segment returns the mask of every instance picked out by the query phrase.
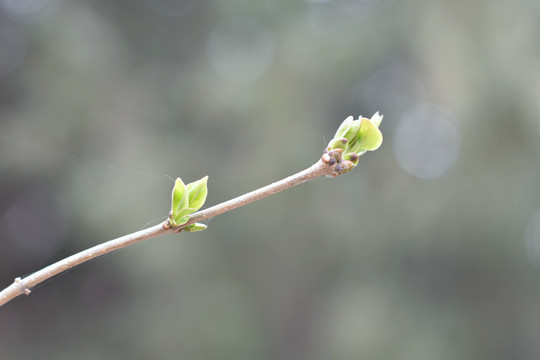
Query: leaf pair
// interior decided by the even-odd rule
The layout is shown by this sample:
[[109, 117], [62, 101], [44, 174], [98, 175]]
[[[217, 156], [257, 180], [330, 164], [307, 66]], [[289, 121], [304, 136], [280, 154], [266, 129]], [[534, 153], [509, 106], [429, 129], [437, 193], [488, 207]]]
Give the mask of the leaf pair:
[[[200, 209], [203, 205], [207, 196], [207, 185], [208, 175], [199, 180], [185, 185], [181, 179], [177, 177], [172, 193], [172, 202], [171, 211], [169, 214], [169, 222], [172, 227], [180, 226], [189, 221], [190, 215]], [[196, 223], [185, 228], [186, 231], [199, 231], [205, 229], [207, 225]]]

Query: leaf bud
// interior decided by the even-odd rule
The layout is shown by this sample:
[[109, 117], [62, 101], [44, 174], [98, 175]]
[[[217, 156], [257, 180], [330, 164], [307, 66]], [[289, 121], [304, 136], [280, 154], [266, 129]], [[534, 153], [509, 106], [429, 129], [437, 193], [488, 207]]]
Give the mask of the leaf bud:
[[207, 229], [207, 225], [200, 223], [196, 223], [192, 224], [183, 229], [184, 230], [188, 232], [194, 232], [201, 231]]

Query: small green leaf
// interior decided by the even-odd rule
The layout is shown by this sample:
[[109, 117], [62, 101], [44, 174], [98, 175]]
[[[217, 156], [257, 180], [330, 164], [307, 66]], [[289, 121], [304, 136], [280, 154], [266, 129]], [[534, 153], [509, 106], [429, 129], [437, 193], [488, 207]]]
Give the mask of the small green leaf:
[[353, 117], [351, 115], [344, 120], [338, 129], [334, 137], [334, 139], [341, 138], [345, 137], [344, 136], [348, 131], [353, 121]]
[[185, 224], [188, 220], [189, 222], [189, 215], [182, 217], [175, 218], [171, 212], [169, 215], [169, 223], [171, 227], [176, 227]]
[[382, 143], [383, 139], [382, 133], [380, 131], [370, 120], [366, 118], [361, 118], [361, 125], [357, 136], [359, 149], [364, 150], [372, 151], [378, 149]]
[[194, 223], [184, 228], [185, 231], [192, 232], [201, 231], [206, 229], [208, 227], [204, 224], [200, 223]]
[[175, 216], [178, 218], [182, 217], [186, 215], [192, 214], [192, 213], [196, 212], [197, 209], [191, 208], [184, 208], [175, 213]]
[[188, 215], [184, 215], [186, 216], [179, 217], [173, 220], [170, 220], [171, 226], [175, 227], [180, 226], [188, 222], [190, 218], [190, 216]]
[[345, 150], [347, 147], [348, 140], [345, 138], [336, 138], [332, 140], [331, 140], [328, 146], [327, 150], [330, 151], [336, 149], [341, 149]]
[[188, 205], [188, 192], [186, 186], [180, 178], [177, 178], [172, 192], [172, 205], [171, 209], [174, 217], [177, 212], [187, 207]]
[[362, 151], [360, 143], [359, 143], [356, 138], [347, 148], [345, 152], [346, 154], [355, 153], [359, 154]]
[[174, 214], [173, 213], [174, 220], [177, 225], [174, 226], [177, 226], [182, 225], [188, 221], [190, 217], [191, 216], [188, 216], [196, 211], [196, 209], [190, 208], [185, 208], [181, 210]]
[[353, 121], [349, 129], [345, 135], [343, 137], [347, 139], [350, 145], [353, 145], [356, 140], [358, 133], [360, 129], [361, 123], [360, 119]]
[[375, 125], [378, 129], [383, 118], [383, 116], [378, 113], [380, 112], [376, 112], [371, 118], [370, 121]]
[[207, 195], [207, 186], [208, 176], [206, 176], [201, 179], [197, 181], [191, 183], [187, 185], [187, 187], [189, 194], [189, 207], [195, 209], [195, 212], [202, 207], [206, 199]]

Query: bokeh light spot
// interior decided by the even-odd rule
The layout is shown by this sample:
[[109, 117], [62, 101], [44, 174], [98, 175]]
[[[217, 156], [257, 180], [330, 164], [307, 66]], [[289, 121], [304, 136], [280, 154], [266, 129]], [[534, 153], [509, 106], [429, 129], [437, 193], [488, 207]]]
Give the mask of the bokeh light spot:
[[427, 179], [440, 177], [450, 169], [457, 157], [460, 145], [460, 135], [452, 123], [450, 113], [439, 107], [430, 105], [420, 105], [404, 115], [396, 126], [396, 132], [394, 142], [394, 149], [396, 158], [401, 167], [415, 177]]
[[250, 83], [260, 78], [266, 73], [273, 62], [275, 55], [275, 44], [273, 36], [256, 20], [249, 18], [231, 18], [217, 25], [211, 34], [208, 44], [208, 53], [213, 68], [222, 76], [231, 82], [242, 83]]

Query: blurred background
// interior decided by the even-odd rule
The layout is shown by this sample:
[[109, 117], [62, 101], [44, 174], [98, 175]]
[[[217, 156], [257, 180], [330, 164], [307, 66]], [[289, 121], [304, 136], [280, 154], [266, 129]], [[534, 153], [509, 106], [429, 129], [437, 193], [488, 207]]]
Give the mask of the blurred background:
[[180, 176], [186, 183], [210, 175], [208, 205], [213, 205], [282, 178], [315, 163], [340, 123], [348, 116], [384, 114], [382, 148], [361, 158], [357, 170], [339, 178], [317, 180], [210, 220], [206, 232], [160, 237], [89, 262], [33, 290], [32, 296], [18, 298], [0, 309], [0, 352], [5, 359], [359, 359], [538, 359], [540, 355], [540, 38], [540, 3], [531, 0], [463, 1], [328, 0], [204, 1], [143, 0], [127, 1], [0, 0], [0, 287], [78, 251], [159, 222], [168, 214], [173, 178]]

